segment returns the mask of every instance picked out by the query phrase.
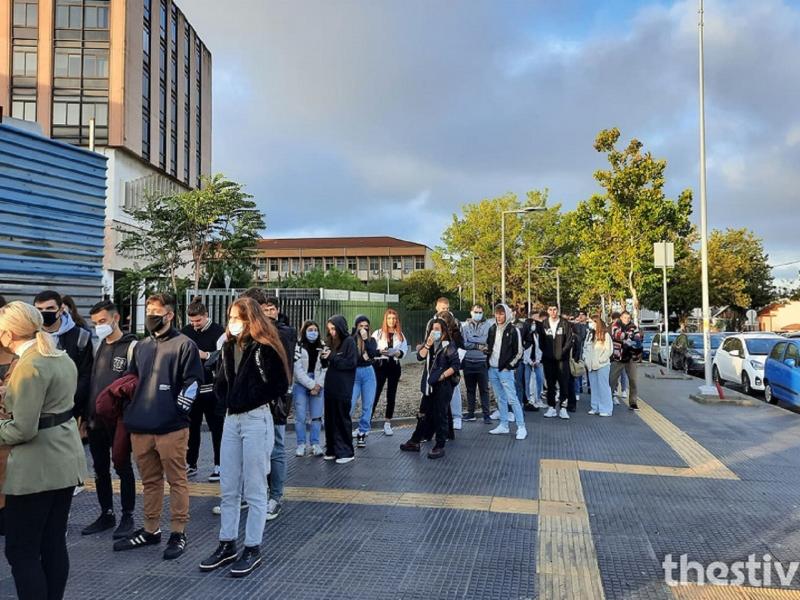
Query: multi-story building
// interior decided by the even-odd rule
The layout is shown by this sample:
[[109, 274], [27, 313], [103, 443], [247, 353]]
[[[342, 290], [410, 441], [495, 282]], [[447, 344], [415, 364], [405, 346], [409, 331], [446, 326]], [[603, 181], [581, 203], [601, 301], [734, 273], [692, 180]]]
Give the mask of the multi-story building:
[[139, 206], [147, 193], [185, 190], [197, 186], [201, 175], [211, 172], [211, 55], [174, 0], [0, 0], [0, 107], [13, 117], [36, 122], [45, 136], [84, 147], [90, 144], [90, 123], [93, 118], [95, 150], [107, 157], [108, 175], [104, 269], [105, 294], [113, 295], [114, 281], [124, 269], [135, 265], [114, 251], [121, 228], [137, 226], [124, 210]]
[[265, 239], [258, 243], [256, 263], [256, 280], [260, 283], [269, 283], [314, 270], [330, 270], [335, 269], [351, 272], [364, 282], [390, 278], [396, 280], [402, 280], [414, 271], [433, 268], [431, 249], [424, 245], [391, 237], [373, 237], [296, 238], [282, 239]]

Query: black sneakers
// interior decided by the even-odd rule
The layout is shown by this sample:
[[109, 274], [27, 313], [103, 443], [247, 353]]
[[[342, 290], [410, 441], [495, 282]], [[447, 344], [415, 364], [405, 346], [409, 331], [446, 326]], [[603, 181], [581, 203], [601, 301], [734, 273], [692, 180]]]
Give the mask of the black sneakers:
[[236, 541], [223, 541], [211, 555], [200, 563], [199, 567], [201, 571], [207, 572], [234, 561], [237, 557]]
[[420, 444], [410, 440], [400, 445], [401, 451], [412, 452], [419, 452], [421, 447]]
[[133, 533], [129, 536], [114, 543], [113, 547], [114, 551], [123, 551], [130, 550], [150, 545], [158, 545], [161, 541], [161, 531], [159, 530], [154, 533], [147, 533], [143, 527]]
[[445, 453], [444, 448], [440, 447], [434, 447], [427, 455], [429, 459], [438, 459], [444, 457]]
[[113, 528], [116, 524], [116, 517], [112, 511], [109, 511], [102, 514], [91, 524], [84, 528], [81, 532], [82, 535], [93, 535], [107, 530]]
[[164, 551], [163, 556], [164, 560], [172, 560], [181, 556], [185, 550], [187, 539], [185, 533], [181, 532], [173, 532], [170, 536], [165, 550]]
[[358, 433], [356, 446], [359, 448], [365, 448], [366, 446], [366, 435], [363, 433]]
[[234, 577], [243, 577], [251, 573], [262, 561], [259, 547], [254, 546], [252, 547], [245, 547], [245, 548], [240, 557], [231, 567], [230, 574]]
[[123, 513], [118, 526], [113, 534], [113, 539], [122, 539], [127, 537], [134, 531], [134, 520], [131, 513]]

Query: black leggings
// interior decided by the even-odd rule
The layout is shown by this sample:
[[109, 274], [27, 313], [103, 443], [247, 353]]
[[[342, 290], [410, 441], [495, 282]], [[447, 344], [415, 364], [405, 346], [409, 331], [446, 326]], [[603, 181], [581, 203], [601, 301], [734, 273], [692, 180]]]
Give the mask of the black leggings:
[[373, 404], [372, 413], [373, 418], [381, 395], [385, 384], [388, 380], [385, 418], [389, 420], [393, 418], [395, 407], [397, 391], [402, 369], [400, 363], [392, 359], [376, 361], [374, 367], [377, 383], [375, 396]]
[[73, 495], [74, 486], [63, 489], [24, 495], [8, 495], [6, 501], [6, 541], [5, 554], [11, 568], [19, 600], [62, 600], [69, 575], [69, 559], [66, 542], [67, 522]]
[[211, 433], [214, 459], [214, 465], [218, 466], [220, 462], [220, 450], [224, 421], [224, 417], [216, 414], [216, 395], [212, 392], [199, 394], [191, 409], [190, 418], [190, 432], [187, 453], [187, 466], [196, 467], [198, 462], [201, 439], [201, 432], [203, 417], [205, 418]]

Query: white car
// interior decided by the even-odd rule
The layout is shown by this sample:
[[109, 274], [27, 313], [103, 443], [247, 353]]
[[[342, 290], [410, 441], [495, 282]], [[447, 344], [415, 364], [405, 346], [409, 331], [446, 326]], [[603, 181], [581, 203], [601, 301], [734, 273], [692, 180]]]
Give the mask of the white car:
[[650, 362], [662, 365], [666, 365], [671, 345], [673, 341], [677, 338], [679, 334], [671, 332], [669, 335], [669, 347], [667, 344], [667, 336], [662, 333], [656, 333], [651, 342], [649, 357]]
[[744, 333], [732, 335], [725, 339], [714, 358], [712, 371], [713, 379], [721, 384], [727, 381], [740, 384], [745, 394], [764, 390], [764, 362], [775, 344], [786, 338], [770, 333]]

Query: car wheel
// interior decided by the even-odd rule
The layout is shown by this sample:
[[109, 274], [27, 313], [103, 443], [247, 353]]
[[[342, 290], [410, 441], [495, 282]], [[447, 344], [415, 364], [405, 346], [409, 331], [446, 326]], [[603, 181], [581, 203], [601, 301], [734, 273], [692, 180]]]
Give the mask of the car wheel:
[[777, 398], [774, 396], [771, 384], [767, 383], [765, 385], [765, 391], [764, 393], [765, 401], [771, 404], [776, 405], [778, 402]]
[[748, 375], [745, 371], [742, 374], [742, 380], [741, 384], [743, 393], [747, 395], [751, 395], [753, 391], [752, 389], [750, 380]]
[[724, 385], [724, 381], [721, 377], [717, 366], [715, 365], [714, 364], [712, 371], [712, 377], [713, 381], [721, 386]]

